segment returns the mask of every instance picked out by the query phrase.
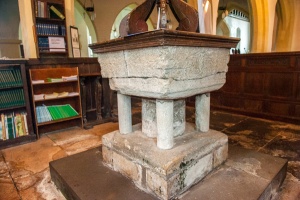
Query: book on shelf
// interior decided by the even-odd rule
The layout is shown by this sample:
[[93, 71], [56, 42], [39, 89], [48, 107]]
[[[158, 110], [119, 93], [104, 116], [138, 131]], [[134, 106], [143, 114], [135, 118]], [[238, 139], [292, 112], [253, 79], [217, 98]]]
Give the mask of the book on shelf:
[[50, 94], [34, 94], [34, 99], [35, 101], [39, 100], [50, 99], [58, 98], [67, 97], [77, 96], [80, 94], [77, 92], [62, 92], [60, 93], [54, 92]]
[[[38, 35], [43, 36], [53, 35], [54, 36], [65, 36], [65, 25], [52, 24], [38, 23], [36, 25], [36, 31]], [[47, 43], [49, 42], [47, 42], [48, 38], [46, 38], [47, 40], [39, 40], [39, 44]], [[39, 39], [45, 39], [45, 37], [44, 38], [40, 37]]]
[[8, 69], [1, 69], [0, 72], [0, 88], [13, 87], [18, 86], [22, 86], [22, 80], [21, 73], [19, 68], [12, 68]]
[[63, 20], [64, 18], [65, 20], [65, 17], [57, 8], [52, 5], [51, 7], [50, 5], [50, 8], [57, 16]]
[[47, 82], [62, 82], [63, 81], [62, 78], [47, 78]]
[[32, 80], [32, 84], [34, 84], [45, 83], [45, 81], [43, 80]]
[[55, 120], [57, 120], [72, 117], [77, 116], [79, 115], [77, 111], [69, 104], [65, 104], [67, 105], [60, 105], [44, 106], [46, 105], [36, 107], [36, 118], [39, 124], [40, 123]]
[[78, 76], [76, 75], [72, 75], [70, 76], [62, 76], [62, 80], [65, 81], [71, 81], [79, 79], [78, 78]]
[[80, 94], [77, 92], [69, 92], [68, 96], [71, 96], [69, 97], [74, 96], [78, 96]]
[[37, 100], [43, 100], [44, 98], [44, 94], [34, 94], [34, 98], [35, 102]]
[[0, 119], [0, 140], [6, 140], [13, 139], [18, 137], [27, 135], [29, 134], [28, 130], [27, 119], [27, 114], [25, 113], [10, 113], [6, 114], [2, 113]]
[[6, 90], [0, 91], [0, 109], [3, 108], [7, 108], [15, 106], [24, 106], [25, 104], [24, 92], [22, 88], [18, 88], [20, 89], [16, 89]]
[[44, 97], [44, 99], [48, 99], [57, 98], [58, 97], [58, 93], [54, 92], [50, 94], [45, 94]]
[[58, 97], [67, 97], [69, 94], [69, 92], [60, 92], [62, 93], [58, 93]]

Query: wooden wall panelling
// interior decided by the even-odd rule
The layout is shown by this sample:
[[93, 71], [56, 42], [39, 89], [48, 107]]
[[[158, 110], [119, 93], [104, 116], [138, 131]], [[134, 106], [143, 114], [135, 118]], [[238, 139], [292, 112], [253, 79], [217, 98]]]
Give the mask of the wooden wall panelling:
[[298, 123], [300, 122], [300, 52], [289, 52], [285, 53], [273, 53], [249, 54], [231, 55], [230, 58], [229, 67], [225, 85], [218, 91], [212, 93], [211, 98], [211, 103], [213, 108], [222, 109], [242, 113], [247, 115]]

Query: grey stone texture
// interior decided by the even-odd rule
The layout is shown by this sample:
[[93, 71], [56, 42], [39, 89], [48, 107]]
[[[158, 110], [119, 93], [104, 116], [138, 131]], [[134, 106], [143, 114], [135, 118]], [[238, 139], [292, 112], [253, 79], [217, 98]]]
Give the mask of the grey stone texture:
[[129, 96], [118, 93], [117, 95], [118, 103], [118, 111], [119, 129], [121, 134], [127, 134], [132, 132], [132, 124], [131, 105], [131, 97]]
[[182, 98], [219, 89], [225, 84], [225, 74], [227, 71], [227, 64], [229, 60], [228, 49], [220, 48], [169, 46], [159, 46], [140, 49], [127, 50], [114, 52], [102, 53], [98, 55], [102, 76], [110, 79], [110, 85], [113, 90], [117, 90], [124, 94], [152, 98], [163, 99], [161, 98], [171, 99]]
[[[124, 175], [133, 180], [138, 187], [156, 196], [160, 199], [170, 199], [185, 191], [205, 177], [213, 168], [218, 166], [224, 162], [227, 158], [228, 140], [227, 136], [220, 132], [211, 130], [205, 133], [198, 134], [193, 124], [187, 123], [185, 132], [182, 136], [174, 138], [174, 145], [172, 149], [166, 150], [162, 150], [155, 145], [155, 139], [147, 137], [141, 130], [141, 124], [135, 125], [133, 133], [124, 135], [120, 134], [118, 130], [103, 136], [103, 145], [102, 149], [104, 162], [113, 169], [120, 172]], [[132, 166], [132, 170], [128, 170], [128, 166]]]
[[210, 94], [208, 93], [206, 94], [201, 94], [196, 96], [195, 101], [195, 108], [196, 112], [195, 114], [196, 118], [195, 119], [196, 129], [199, 131], [203, 132], [207, 132], [209, 129], [210, 111]]
[[161, 149], [170, 149], [172, 148], [174, 143], [173, 128], [173, 111], [174, 105], [173, 100], [156, 100], [156, 111], [157, 121], [160, 123], [157, 123], [157, 147]]
[[[156, 100], [150, 99], [142, 99], [142, 132], [149, 137], [157, 137], [157, 128], [156, 109]], [[179, 100], [174, 100], [173, 115], [173, 136], [176, 137], [181, 135], [184, 133], [185, 129], [186, 114], [185, 109], [185, 100], [181, 99]]]

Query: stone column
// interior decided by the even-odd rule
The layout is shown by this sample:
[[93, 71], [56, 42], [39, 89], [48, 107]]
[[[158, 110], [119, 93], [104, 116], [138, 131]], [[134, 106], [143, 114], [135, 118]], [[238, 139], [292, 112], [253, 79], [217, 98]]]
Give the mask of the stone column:
[[205, 93], [207, 94], [201, 94], [197, 96], [195, 101], [196, 113], [195, 121], [196, 127], [197, 130], [203, 132], [207, 132], [209, 129], [210, 110], [210, 93]]
[[170, 149], [172, 148], [174, 143], [173, 128], [173, 107], [174, 105], [173, 100], [158, 100], [157, 98], [156, 103], [156, 109], [157, 129], [157, 147], [161, 149]]
[[[157, 137], [157, 129], [156, 108], [156, 100], [152, 99], [147, 99], [143, 98], [142, 101], [142, 132], [149, 137], [153, 138]], [[173, 103], [173, 136], [175, 137], [179, 136], [183, 134], [185, 130], [185, 125], [186, 121], [185, 116], [185, 101], [184, 99], [180, 99], [178, 100], [174, 100]]]
[[117, 96], [118, 106], [118, 112], [119, 126], [119, 130], [121, 134], [127, 134], [132, 132], [132, 123], [131, 104], [131, 97], [126, 95], [124, 95], [118, 92]]

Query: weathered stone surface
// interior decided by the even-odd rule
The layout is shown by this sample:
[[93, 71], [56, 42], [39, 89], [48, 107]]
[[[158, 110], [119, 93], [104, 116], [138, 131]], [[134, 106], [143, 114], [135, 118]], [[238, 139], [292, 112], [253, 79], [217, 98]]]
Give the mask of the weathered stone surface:
[[174, 144], [173, 123], [173, 115], [174, 101], [172, 100], [158, 100], [157, 98], [156, 103], [156, 111], [157, 121], [160, 123], [157, 123], [157, 147], [161, 149], [170, 149], [172, 148]]
[[102, 148], [103, 162], [108, 166], [111, 168], [113, 168], [113, 151], [110, 151], [112, 150], [108, 147], [104, 145], [103, 144]]
[[131, 133], [132, 131], [132, 124], [131, 105], [131, 97], [120, 93], [117, 94], [118, 104], [118, 113], [119, 127], [120, 133], [125, 134]]
[[119, 172], [132, 180], [137, 184], [140, 185], [142, 184], [142, 167], [131, 160], [127, 159], [124, 157], [115, 152], [113, 152], [113, 168], [114, 170]]
[[209, 154], [199, 160], [193, 165], [187, 168], [184, 174], [185, 178], [184, 179], [184, 185], [186, 188], [186, 189], [190, 187], [192, 185], [206, 176], [213, 168], [212, 162], [213, 158], [213, 154]]
[[168, 181], [166, 180], [162, 177], [157, 174], [152, 172], [151, 170], [147, 170], [146, 173], [146, 188], [145, 190], [157, 196], [161, 197], [161, 199], [163, 199], [167, 200], [169, 196], [170, 193], [169, 188], [168, 186], [171, 185], [169, 179]]
[[[157, 130], [156, 109], [156, 101], [152, 99], [142, 99], [142, 132], [148, 136], [149, 137], [156, 137], [157, 135]], [[173, 117], [173, 133], [174, 137], [176, 137], [183, 134], [185, 130], [185, 100], [174, 100], [174, 105], [173, 112], [174, 110]]]
[[195, 105], [196, 115], [195, 120], [196, 128], [198, 131], [205, 132], [209, 130], [210, 111], [210, 93], [206, 93], [208, 94], [201, 94], [196, 96], [195, 101]]
[[55, 158], [64, 157], [63, 153], [66, 156], [75, 154], [101, 145], [101, 137], [94, 134], [92, 134], [88, 131], [80, 128], [73, 128], [71, 129], [67, 129], [63, 131], [56, 133], [51, 133], [46, 135], [54, 142], [53, 146], [56, 146], [61, 148], [64, 152], [57, 154], [54, 155]]
[[159, 79], [170, 79], [178, 80], [197, 79], [212, 75], [213, 74], [227, 72], [227, 64], [229, 60], [228, 49], [220, 48], [195, 47], [171, 46], [161, 46], [159, 47], [153, 47], [138, 49], [104, 53], [98, 54], [99, 62], [101, 65], [101, 72], [103, 77], [110, 78], [139, 77], [144, 78], [151, 77], [155, 77]]
[[[119, 51], [117, 52], [111, 52], [107, 54], [101, 54], [98, 58], [99, 63], [101, 63], [101, 75], [104, 77], [127, 77], [128, 75], [126, 68], [127, 68], [126, 64], [124, 61], [124, 53], [123, 51]], [[103, 72], [102, 64], [103, 66], [107, 66]], [[116, 59], [111, 59], [114, 58]]]
[[14, 183], [11, 178], [9, 172], [5, 172], [7, 173], [0, 174], [0, 199], [14, 200], [20, 199], [20, 197], [15, 187]]
[[218, 166], [224, 162], [225, 162], [228, 156], [228, 145], [222, 145], [224, 146], [220, 146], [217, 150], [215, 150], [213, 158], [214, 158], [213, 163], [213, 168], [214, 168]]
[[[197, 133], [193, 125], [188, 123], [184, 134], [180, 137], [175, 137], [173, 148], [167, 151], [159, 149], [155, 144], [155, 139], [148, 137], [141, 132], [140, 125], [134, 127], [134, 133], [124, 135], [116, 131], [103, 136], [103, 159], [111, 168], [124, 174], [135, 182], [138, 180], [138, 186], [162, 199], [168, 199], [187, 189], [199, 181], [213, 169], [223, 162], [227, 156], [227, 136], [218, 131], [210, 130], [206, 133]], [[142, 168], [146, 170], [146, 177], [143, 176]], [[146, 182], [146, 186], [141, 183]]]
[[144, 78], [113, 78], [109, 80], [111, 89], [119, 91], [123, 94], [135, 96], [139, 96], [148, 98], [165, 99], [178, 99], [209, 92], [220, 89], [224, 85], [226, 81], [225, 73], [219, 73], [214, 75], [213, 75], [199, 79], [187, 80], [179, 80], [179, 81], [172, 79]]
[[61, 148], [53, 145], [53, 142], [46, 136], [40, 138], [38, 143], [36, 142], [29, 143], [24, 145], [3, 150], [3, 155], [11, 171], [11, 175], [14, 177], [18, 176], [20, 170], [36, 173], [40, 172], [48, 168], [48, 163], [53, 160], [53, 155], [62, 150]]
[[155, 144], [155, 139], [150, 138], [141, 133], [141, 129], [137, 130], [130, 134], [124, 135], [119, 134], [119, 131], [114, 131], [103, 136], [103, 145], [108, 147], [122, 155], [128, 155], [128, 157], [135, 157], [143, 164], [154, 169], [158, 173], [168, 176], [170, 175], [179, 169], [182, 159], [186, 161], [193, 159], [197, 160], [217, 148], [227, 144], [228, 139], [227, 136], [218, 131], [210, 130], [206, 133], [196, 134], [196, 132], [193, 124], [187, 123], [185, 133], [180, 137], [176, 137], [174, 140], [174, 145], [173, 149], [166, 151], [157, 148]]

